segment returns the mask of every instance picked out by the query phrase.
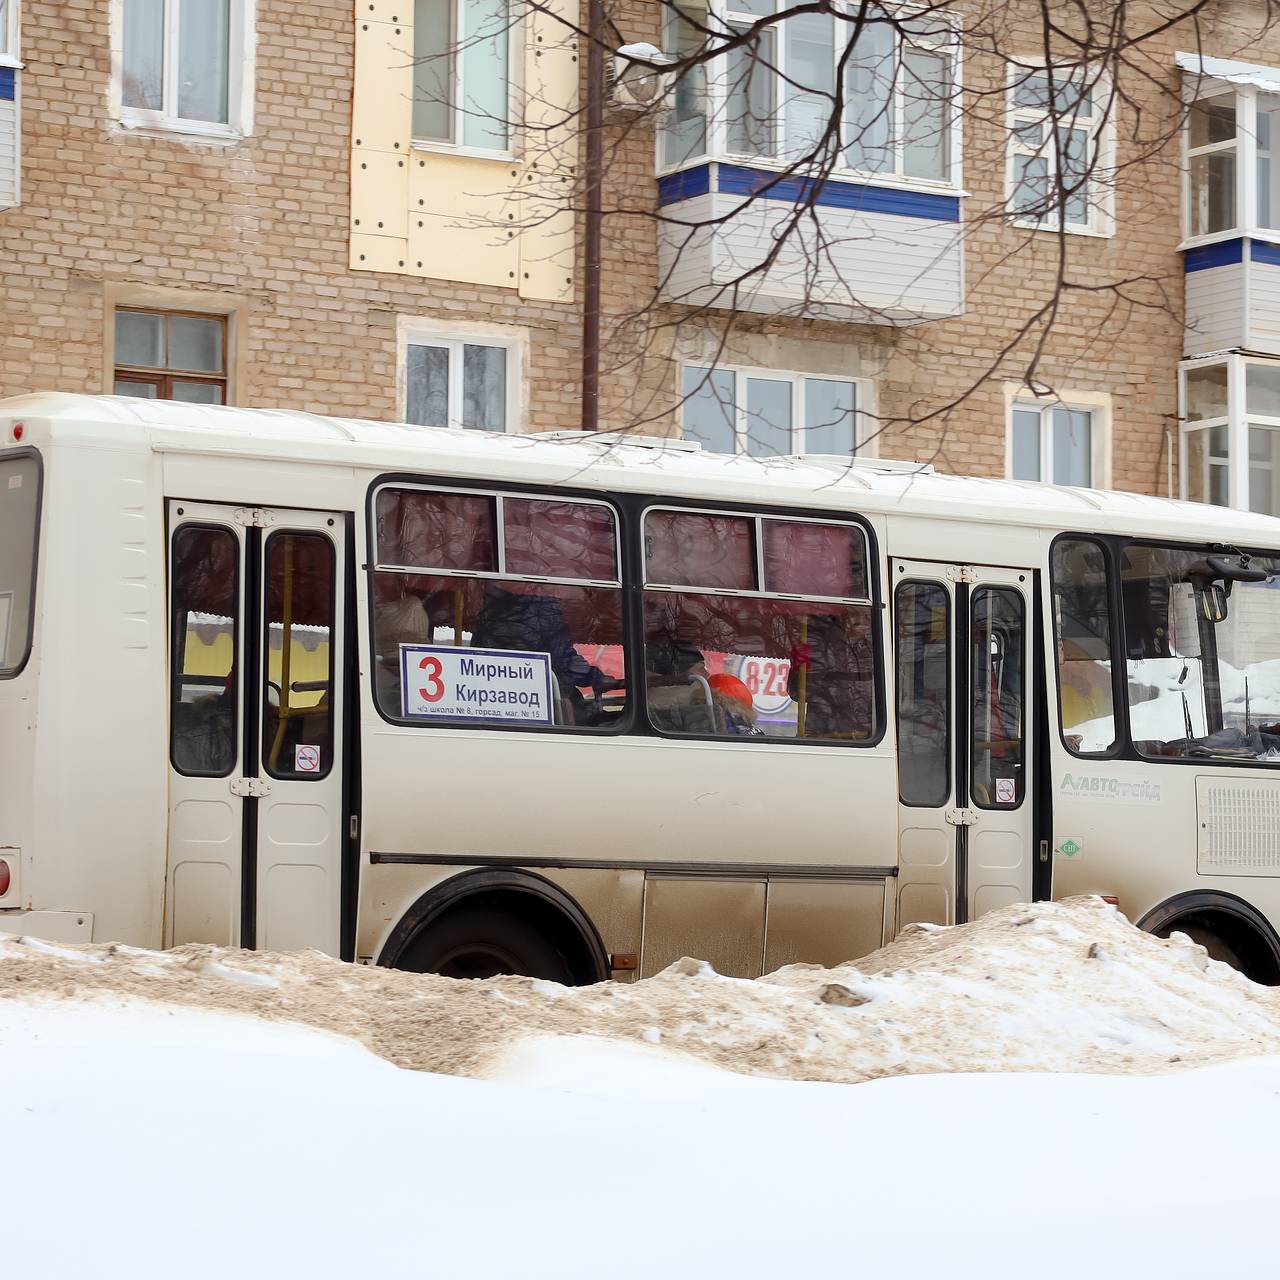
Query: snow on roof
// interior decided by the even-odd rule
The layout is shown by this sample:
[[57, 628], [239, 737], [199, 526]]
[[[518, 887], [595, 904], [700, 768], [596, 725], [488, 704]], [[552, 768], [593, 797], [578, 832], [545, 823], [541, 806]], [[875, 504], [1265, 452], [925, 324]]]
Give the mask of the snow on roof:
[[293, 410], [216, 406], [62, 393], [39, 393], [0, 401], [0, 420], [23, 418], [48, 422], [51, 433], [100, 442], [104, 429], [161, 451], [211, 453], [363, 468], [373, 471], [418, 471], [443, 476], [534, 484], [561, 483], [591, 488], [716, 499], [1003, 521], [1014, 525], [1141, 534], [1280, 547], [1280, 519], [1151, 496], [1002, 479], [937, 474], [925, 468], [877, 468], [873, 459], [837, 471], [829, 458], [728, 456], [676, 448], [655, 448], [652, 438], [631, 446], [617, 436], [552, 438], [329, 417]]
[[1176, 52], [1175, 57], [1176, 65], [1183, 70], [1201, 77], [1257, 87], [1265, 91], [1275, 93], [1280, 92], [1280, 69], [1234, 60], [1210, 57], [1186, 52]]

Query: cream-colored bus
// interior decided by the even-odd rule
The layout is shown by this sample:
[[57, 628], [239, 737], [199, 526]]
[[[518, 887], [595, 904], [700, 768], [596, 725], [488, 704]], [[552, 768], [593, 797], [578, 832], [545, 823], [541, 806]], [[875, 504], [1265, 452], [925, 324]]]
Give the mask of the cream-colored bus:
[[870, 459], [715, 457], [672, 441], [500, 436], [171, 403], [44, 395], [0, 402], [0, 930], [62, 940], [318, 949], [344, 958], [473, 977], [510, 970], [575, 983], [650, 975], [686, 953], [743, 976], [797, 961], [835, 963], [869, 952], [910, 921], [953, 923], [1020, 900], [1097, 891], [1152, 930], [1186, 929], [1262, 981], [1280, 973], [1280, 520], [1151, 498], [954, 477]]

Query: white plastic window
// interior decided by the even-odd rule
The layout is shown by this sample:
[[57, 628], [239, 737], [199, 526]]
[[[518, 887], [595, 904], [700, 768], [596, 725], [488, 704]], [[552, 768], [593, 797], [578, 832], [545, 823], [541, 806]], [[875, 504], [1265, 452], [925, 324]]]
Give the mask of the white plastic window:
[[1110, 141], [1106, 82], [1086, 69], [1056, 70], [1052, 68], [1031, 71], [1011, 67], [1009, 154], [1009, 208], [1020, 224], [1080, 232], [1110, 232], [1110, 192], [1105, 173]]
[[511, 58], [519, 45], [512, 32], [513, 16], [510, 0], [414, 0], [414, 74], [413, 137], [417, 141], [477, 150], [506, 151], [510, 148], [511, 118]]
[[16, 38], [16, 0], [0, 0], [0, 59], [13, 58], [16, 54], [17, 43]]
[[419, 341], [410, 338], [405, 350], [405, 421], [419, 425], [470, 428], [502, 432], [509, 429], [509, 400], [513, 377], [511, 348], [477, 341], [425, 338]]
[[239, 131], [245, 123], [239, 101], [242, 84], [252, 83], [245, 61], [244, 33], [249, 17], [249, 0], [121, 0], [120, 107], [122, 120], [133, 125], [218, 134]]
[[1093, 483], [1092, 460], [1095, 424], [1095, 410], [1059, 404], [1047, 405], [1015, 404], [1012, 411], [1011, 432], [1011, 475], [1013, 479], [1086, 487]]
[[1237, 104], [1235, 94], [1225, 93], [1199, 99], [1189, 109], [1187, 124], [1188, 229], [1190, 236], [1207, 235], [1234, 229], [1238, 222], [1237, 187], [1238, 146], [1237, 131]]
[[686, 365], [682, 372], [682, 424], [684, 438], [700, 442], [706, 450], [721, 453], [742, 453], [760, 457], [803, 453], [854, 456], [859, 439], [859, 386], [855, 380], [775, 371]]
[[[938, 17], [919, 17], [851, 0], [833, 12], [792, 14], [708, 62], [705, 83], [700, 72], [687, 75], [677, 86], [677, 108], [662, 129], [661, 156], [667, 167], [686, 163], [709, 150], [736, 157], [793, 162], [809, 158], [831, 172], [945, 184], [955, 182], [959, 159], [955, 104], [958, 43], [954, 27]], [[686, 57], [704, 41], [737, 38], [788, 0], [713, 0], [707, 5], [688, 0], [667, 20], [667, 50]], [[846, 48], [858, 22], [862, 23], [852, 53]]]

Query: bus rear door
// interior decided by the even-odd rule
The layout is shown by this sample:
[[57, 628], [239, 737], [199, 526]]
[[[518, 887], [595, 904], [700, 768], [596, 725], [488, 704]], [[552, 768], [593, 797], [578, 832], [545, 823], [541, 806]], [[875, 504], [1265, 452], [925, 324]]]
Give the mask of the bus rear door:
[[910, 922], [958, 923], [1031, 896], [1033, 859], [1032, 699], [1028, 695], [1032, 655], [1029, 627], [1033, 618], [1033, 571], [894, 559], [892, 594], [899, 778], [899, 858], [898, 928]]
[[169, 505], [170, 638], [170, 811], [165, 943], [204, 942], [281, 950], [310, 947], [335, 955], [340, 952], [343, 854], [348, 820], [344, 810], [344, 668], [347, 640], [344, 540], [348, 516], [336, 513], [238, 507], [175, 501]]

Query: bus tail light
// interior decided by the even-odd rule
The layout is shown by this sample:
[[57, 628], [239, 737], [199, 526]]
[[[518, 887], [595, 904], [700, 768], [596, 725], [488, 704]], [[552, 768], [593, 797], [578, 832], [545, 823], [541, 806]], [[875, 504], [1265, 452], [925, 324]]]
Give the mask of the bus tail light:
[[0, 858], [0, 899], [4, 898], [9, 892], [12, 881], [12, 874], [8, 859]]
[[13, 441], [18, 442], [22, 440], [25, 430], [23, 422], [18, 422], [13, 425], [11, 434]]

